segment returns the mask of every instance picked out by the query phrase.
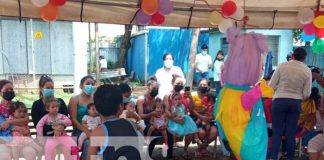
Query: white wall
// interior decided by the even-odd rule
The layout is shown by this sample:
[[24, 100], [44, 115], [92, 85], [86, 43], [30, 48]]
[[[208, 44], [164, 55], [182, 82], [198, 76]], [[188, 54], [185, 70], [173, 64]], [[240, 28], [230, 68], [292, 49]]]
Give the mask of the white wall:
[[79, 86], [81, 78], [87, 75], [87, 45], [88, 47], [87, 43], [89, 39], [88, 32], [88, 23], [73, 22], [73, 32], [74, 52], [74, 94], [76, 94], [80, 93], [81, 90], [80, 90]]

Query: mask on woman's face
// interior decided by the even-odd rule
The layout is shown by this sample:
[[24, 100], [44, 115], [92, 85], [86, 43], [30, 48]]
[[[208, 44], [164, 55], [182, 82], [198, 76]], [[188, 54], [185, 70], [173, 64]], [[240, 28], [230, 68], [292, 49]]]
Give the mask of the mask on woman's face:
[[131, 98], [129, 97], [124, 97], [123, 95], [123, 103], [127, 103], [130, 102]]
[[95, 87], [91, 85], [84, 85], [84, 90], [83, 90], [85, 94], [90, 95], [95, 91]]
[[150, 93], [151, 98], [152, 97], [156, 97], [158, 94], [158, 89], [153, 89]]
[[183, 85], [182, 84], [178, 84], [174, 86], [174, 90], [175, 92], [179, 92], [183, 89]]
[[167, 68], [171, 68], [173, 65], [174, 61], [169, 59], [168, 60], [164, 60], [164, 66]]
[[207, 55], [207, 51], [205, 50], [203, 50], [202, 53], [202, 55], [205, 55], [203, 56]]
[[46, 97], [54, 97], [54, 89], [43, 89], [43, 96]]
[[3, 96], [2, 96], [5, 100], [10, 101], [15, 97], [15, 92], [13, 91], [5, 91], [7, 92], [3, 92]]
[[200, 86], [198, 87], [198, 91], [204, 94], [208, 92], [208, 90], [209, 92], [208, 87], [204, 87]]

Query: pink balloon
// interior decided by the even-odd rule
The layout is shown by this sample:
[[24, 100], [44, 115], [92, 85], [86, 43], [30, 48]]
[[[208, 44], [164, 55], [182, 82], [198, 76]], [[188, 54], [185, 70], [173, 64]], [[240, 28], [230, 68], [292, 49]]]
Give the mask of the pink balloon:
[[304, 26], [304, 32], [305, 34], [310, 36], [311, 35], [315, 33], [316, 29], [314, 25], [312, 24], [314, 23], [310, 23], [305, 25]]
[[150, 15], [145, 14], [141, 9], [137, 14], [135, 18], [136, 24], [141, 25], [148, 25], [151, 21], [152, 16]]
[[163, 15], [169, 15], [173, 10], [173, 5], [171, 1], [169, 0], [159, 0], [159, 7], [158, 12]]

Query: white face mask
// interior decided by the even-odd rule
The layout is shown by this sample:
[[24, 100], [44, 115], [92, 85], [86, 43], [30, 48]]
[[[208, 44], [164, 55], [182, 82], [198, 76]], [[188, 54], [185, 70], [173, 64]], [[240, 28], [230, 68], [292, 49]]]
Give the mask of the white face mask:
[[173, 65], [174, 61], [172, 60], [165, 60], [164, 62], [164, 66], [167, 68], [171, 68]]
[[202, 52], [202, 56], [203, 54], [205, 56], [207, 53], [207, 51], [203, 50]]

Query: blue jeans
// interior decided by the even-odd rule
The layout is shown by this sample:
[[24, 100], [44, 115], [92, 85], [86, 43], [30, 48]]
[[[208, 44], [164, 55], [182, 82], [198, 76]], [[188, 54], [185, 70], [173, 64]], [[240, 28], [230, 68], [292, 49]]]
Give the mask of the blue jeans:
[[216, 88], [215, 95], [216, 99], [219, 93], [222, 88], [221, 83], [220, 81], [214, 81], [215, 85], [215, 90]]
[[295, 138], [297, 127], [297, 121], [298, 121], [301, 110], [301, 100], [285, 98], [280, 98], [273, 100], [272, 108], [271, 113], [272, 111], [272, 117], [276, 117], [272, 119], [272, 136], [271, 155], [271, 159], [277, 159], [278, 154], [281, 141], [283, 134], [285, 137], [285, 144], [287, 153], [287, 157], [289, 160], [293, 160], [294, 158], [295, 149], [296, 141], [295, 143]]
[[197, 72], [195, 74], [195, 79], [198, 86], [200, 80], [204, 78], [205, 79], [209, 80], [209, 75], [208, 71], [203, 73]]

